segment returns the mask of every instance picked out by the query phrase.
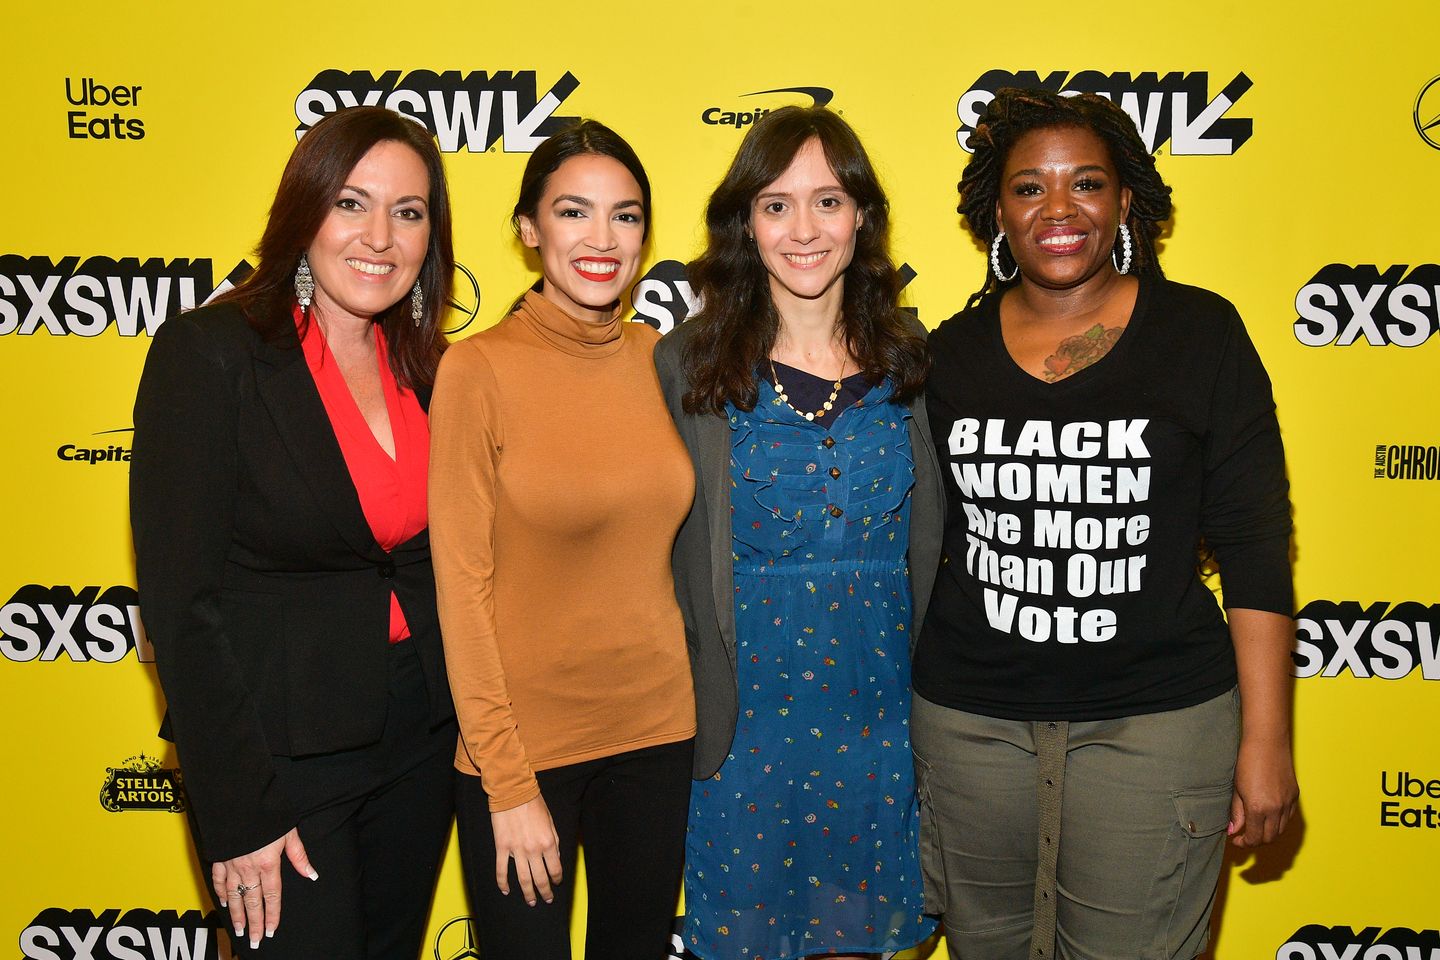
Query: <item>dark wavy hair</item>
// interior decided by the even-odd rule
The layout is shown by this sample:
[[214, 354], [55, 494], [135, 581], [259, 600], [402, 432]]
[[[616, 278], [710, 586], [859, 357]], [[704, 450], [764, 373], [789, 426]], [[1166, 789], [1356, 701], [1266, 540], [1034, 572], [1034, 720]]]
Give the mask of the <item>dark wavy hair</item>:
[[[550, 179], [565, 161], [577, 156], [591, 155], [608, 157], [624, 165], [640, 186], [643, 218], [642, 240], [648, 237], [651, 220], [651, 185], [645, 170], [637, 155], [627, 141], [609, 127], [593, 119], [582, 119], [570, 123], [540, 144], [531, 155], [523, 172], [518, 199], [513, 209], [511, 220], [512, 230], [519, 236], [521, 217], [535, 221]], [[519, 307], [524, 298], [523, 294], [512, 304], [511, 313]]]
[[774, 346], [780, 319], [770, 291], [770, 278], [754, 242], [747, 237], [756, 196], [784, 174], [805, 144], [817, 139], [842, 188], [857, 203], [864, 225], [857, 233], [854, 256], [844, 275], [841, 331], [850, 352], [871, 384], [890, 378], [896, 402], [906, 402], [920, 393], [930, 362], [924, 338], [907, 327], [909, 317], [897, 307], [902, 282], [888, 253], [889, 204], [866, 152], [852, 128], [840, 116], [823, 107], [786, 106], [769, 113], [749, 130], [728, 170], [710, 198], [706, 212], [708, 243], [705, 252], [687, 267], [688, 277], [703, 304], [698, 314], [686, 323], [699, 327], [686, 345], [684, 360], [688, 389], [682, 401], [686, 412], [722, 415], [727, 401], [751, 411], [758, 399], [756, 373]]
[[429, 181], [428, 215], [431, 223], [428, 249], [419, 276], [425, 304], [418, 327], [411, 317], [409, 295], [373, 318], [386, 337], [390, 366], [398, 382], [409, 388], [432, 385], [441, 355], [448, 344], [441, 330], [442, 319], [450, 304], [454, 270], [451, 214], [446, 174], [436, 143], [423, 126], [381, 106], [361, 106], [342, 109], [326, 117], [309, 129], [292, 152], [277, 189], [266, 226], [256, 250], [259, 266], [238, 286], [215, 299], [237, 304], [252, 327], [271, 343], [286, 337], [295, 330], [293, 311], [297, 301], [293, 283], [299, 260], [317, 235], [353, 169], [371, 148], [383, 142], [399, 142], [414, 150], [425, 165]]
[[[1127, 221], [1133, 242], [1131, 274], [1163, 277], [1155, 245], [1163, 222], [1171, 218], [1171, 188], [1164, 183], [1130, 116], [1112, 101], [1094, 94], [1067, 96], [1039, 88], [1005, 88], [998, 91], [967, 140], [973, 153], [959, 182], [960, 203], [958, 208], [973, 235], [988, 248], [998, 233], [996, 213], [1005, 165], [1012, 147], [1023, 135], [1037, 129], [1080, 128], [1094, 132], [1106, 145], [1122, 186], [1133, 192]], [[967, 308], [989, 291], [1003, 287], [987, 257], [986, 277], [983, 286], [967, 300]]]

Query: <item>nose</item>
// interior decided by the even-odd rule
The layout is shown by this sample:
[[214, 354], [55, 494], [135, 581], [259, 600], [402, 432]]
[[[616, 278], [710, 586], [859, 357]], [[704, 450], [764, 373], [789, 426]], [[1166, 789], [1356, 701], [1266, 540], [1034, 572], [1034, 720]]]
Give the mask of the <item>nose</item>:
[[1042, 215], [1045, 219], [1055, 221], [1064, 221], [1076, 215], [1077, 209], [1073, 199], [1067, 191], [1055, 190], [1046, 194]]
[[616, 247], [617, 242], [613, 224], [608, 216], [601, 216], [592, 218], [587, 243], [593, 249], [600, 252], [608, 252]]
[[371, 212], [365, 231], [363, 239], [369, 247], [377, 252], [383, 252], [391, 246], [393, 241], [393, 229], [388, 212], [382, 209], [378, 209]]
[[813, 211], [801, 204], [796, 211], [791, 224], [791, 236], [798, 243], [806, 244], [816, 239], [820, 234], [818, 223]]

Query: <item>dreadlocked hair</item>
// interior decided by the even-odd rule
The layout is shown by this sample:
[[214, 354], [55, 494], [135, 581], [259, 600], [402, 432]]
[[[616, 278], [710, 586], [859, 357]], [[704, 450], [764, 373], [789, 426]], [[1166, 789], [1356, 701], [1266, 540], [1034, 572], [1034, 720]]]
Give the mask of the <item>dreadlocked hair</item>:
[[[1088, 130], [1100, 137], [1106, 145], [1122, 186], [1133, 192], [1127, 222], [1133, 239], [1131, 274], [1163, 278], [1155, 245], [1163, 223], [1171, 217], [1171, 188], [1165, 184], [1131, 117], [1112, 101], [1094, 94], [1065, 95], [1039, 88], [1005, 88], [997, 91], [967, 142], [972, 154], [959, 183], [960, 202], [957, 211], [964, 216], [971, 233], [988, 248], [999, 232], [996, 215], [1004, 169], [1011, 149], [1020, 138], [1032, 130], [1074, 127]], [[1008, 284], [999, 280], [988, 257], [984, 285], [967, 300], [967, 309], [991, 290], [999, 290]]]

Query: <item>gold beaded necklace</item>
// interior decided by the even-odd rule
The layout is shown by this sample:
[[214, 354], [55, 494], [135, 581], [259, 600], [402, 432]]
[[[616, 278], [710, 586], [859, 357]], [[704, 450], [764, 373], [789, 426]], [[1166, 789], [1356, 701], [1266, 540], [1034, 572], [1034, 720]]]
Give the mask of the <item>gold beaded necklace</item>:
[[808, 421], [814, 421], [817, 416], [822, 416], [828, 411], [832, 410], [842, 388], [844, 372], [848, 358], [843, 359], [840, 374], [834, 382], [834, 389], [820, 411], [813, 413], [803, 412], [791, 404], [775, 369], [773, 358], [769, 358], [769, 362], [775, 389], [781, 401], [786, 403], [794, 412], [802, 416]]

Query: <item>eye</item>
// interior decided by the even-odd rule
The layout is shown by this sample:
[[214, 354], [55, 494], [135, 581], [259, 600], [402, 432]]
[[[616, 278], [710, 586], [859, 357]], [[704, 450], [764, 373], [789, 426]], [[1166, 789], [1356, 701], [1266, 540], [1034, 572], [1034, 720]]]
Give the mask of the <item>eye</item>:
[[556, 212], [557, 216], [563, 218], [568, 218], [577, 219], [583, 217], [583, 211], [579, 208], [564, 208]]
[[1014, 193], [1018, 196], [1026, 196], [1026, 197], [1039, 195], [1042, 191], [1041, 185], [1033, 182], [1025, 182], [1016, 186]]
[[622, 222], [633, 224], [638, 224], [642, 222], [639, 215], [632, 213], [621, 213], [616, 216], [616, 219]]
[[835, 209], [844, 205], [844, 201], [836, 197], [826, 197], [819, 200], [819, 205], [823, 208], [831, 210]]
[[765, 212], [774, 215], [778, 215], [784, 212], [785, 208], [785, 202], [776, 200], [769, 203], [763, 208]]
[[341, 209], [348, 210], [357, 210], [361, 209], [359, 201], [350, 197], [342, 197], [336, 202], [336, 206]]
[[1076, 183], [1075, 188], [1080, 191], [1091, 192], [1102, 190], [1107, 186], [1103, 181], [1090, 177], [1085, 177]]
[[417, 221], [423, 221], [425, 218], [425, 212], [421, 209], [413, 207], [407, 207], [397, 211], [396, 215], [402, 219]]

